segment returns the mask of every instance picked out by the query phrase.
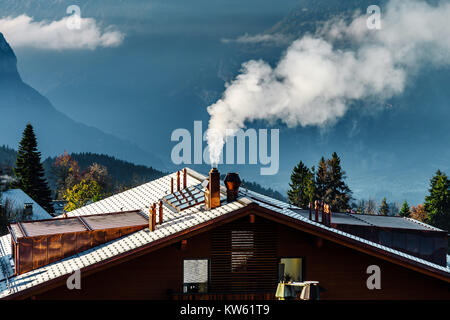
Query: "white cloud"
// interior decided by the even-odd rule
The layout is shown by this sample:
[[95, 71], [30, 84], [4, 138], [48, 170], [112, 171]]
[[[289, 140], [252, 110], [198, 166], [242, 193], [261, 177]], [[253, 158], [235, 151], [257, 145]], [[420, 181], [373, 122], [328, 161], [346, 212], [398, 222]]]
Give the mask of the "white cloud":
[[111, 27], [102, 30], [95, 20], [91, 18], [84, 18], [80, 17], [80, 29], [69, 28], [68, 23], [70, 24], [73, 17], [69, 16], [63, 18], [57, 21], [34, 21], [33, 18], [26, 15], [22, 15], [15, 17], [7, 17], [0, 19], [0, 31], [4, 34], [13, 48], [28, 47], [51, 50], [92, 49], [99, 47], [114, 47], [119, 45], [123, 42], [124, 34], [118, 31], [114, 31]]
[[271, 44], [280, 45], [289, 43], [291, 39], [288, 37], [282, 34], [276, 33], [278, 34], [259, 34], [253, 35], [245, 34], [235, 39], [222, 39], [221, 41], [224, 43], [229, 43], [236, 42], [234, 43], [257, 44]]
[[[413, 0], [391, 0], [382, 16], [382, 30], [368, 30], [366, 23], [367, 15], [356, 16], [350, 24], [334, 19], [314, 36], [308, 35], [293, 42], [277, 65], [273, 67], [263, 61], [249, 61], [243, 64], [241, 72], [231, 83], [227, 83], [222, 98], [207, 108], [210, 115], [208, 142], [212, 163], [217, 163], [221, 153], [227, 129], [235, 130], [245, 127], [245, 123], [253, 120], [282, 121], [288, 126], [320, 126], [333, 123], [343, 116], [355, 101], [367, 99], [383, 100], [402, 93], [408, 80], [423, 66], [450, 66], [450, 29], [447, 24], [450, 13], [450, 3], [442, 3], [437, 6], [431, 6], [425, 2]], [[349, 49], [337, 49], [335, 40], [347, 40], [351, 42]]]

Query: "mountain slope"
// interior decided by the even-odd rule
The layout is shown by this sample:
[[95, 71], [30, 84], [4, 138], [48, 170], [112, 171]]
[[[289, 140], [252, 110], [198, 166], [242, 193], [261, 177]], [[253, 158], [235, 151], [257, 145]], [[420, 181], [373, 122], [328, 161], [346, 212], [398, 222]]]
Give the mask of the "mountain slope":
[[[117, 186], [125, 186], [130, 187], [145, 183], [164, 176], [167, 173], [154, 169], [154, 168], [141, 165], [136, 165], [127, 161], [120, 160], [108, 155], [92, 153], [72, 153], [71, 156], [73, 160], [77, 161], [81, 171], [82, 172], [87, 170], [94, 162], [107, 168], [108, 172], [112, 179], [113, 184]], [[56, 159], [55, 157], [45, 159], [43, 164], [49, 178], [49, 182], [52, 187], [56, 185], [51, 173], [52, 166]]]
[[162, 166], [162, 162], [155, 157], [129, 142], [103, 132], [97, 129], [74, 121], [54, 108], [48, 99], [22, 81], [17, 70], [17, 60], [13, 51], [0, 32], [0, 143], [15, 147], [26, 124], [31, 123], [34, 127], [38, 138], [39, 148], [43, 155], [50, 156], [62, 153], [66, 149], [71, 152], [94, 152], [105, 153], [141, 164]]

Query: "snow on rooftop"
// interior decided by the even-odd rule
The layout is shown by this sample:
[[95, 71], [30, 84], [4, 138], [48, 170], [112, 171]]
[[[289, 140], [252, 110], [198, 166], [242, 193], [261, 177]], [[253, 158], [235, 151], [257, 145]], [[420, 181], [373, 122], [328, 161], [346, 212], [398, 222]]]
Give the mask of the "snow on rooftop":
[[[320, 223], [308, 219], [289, 204], [248, 190], [240, 192], [240, 200], [223, 204], [219, 207], [205, 212], [202, 203], [180, 212], [175, 212], [167, 207], [163, 207], [164, 215], [164, 223], [156, 226], [155, 232], [150, 232], [148, 228], [90, 249], [54, 263], [18, 276], [13, 276], [11, 254], [10, 235], [0, 237], [0, 294], [0, 298], [5, 297], [62, 276], [68, 275], [77, 269], [84, 268], [151, 243], [156, 240], [164, 238], [202, 223], [217, 218], [254, 203], [278, 213], [335, 233], [376, 248], [384, 250], [388, 254], [393, 254], [435, 269], [450, 274], [450, 269], [358, 237], [326, 226]], [[170, 193], [170, 178], [176, 178], [176, 172], [163, 177], [73, 211], [68, 213], [68, 216], [76, 216], [133, 210], [140, 210], [148, 216], [148, 212], [151, 205]], [[188, 168], [187, 186], [191, 186], [200, 184], [206, 177]]]
[[2, 193], [2, 205], [6, 205], [5, 204], [8, 200], [14, 209], [23, 209], [26, 203], [32, 203], [33, 213], [29, 220], [36, 220], [49, 219], [53, 217], [36, 202], [21, 189], [10, 189]]

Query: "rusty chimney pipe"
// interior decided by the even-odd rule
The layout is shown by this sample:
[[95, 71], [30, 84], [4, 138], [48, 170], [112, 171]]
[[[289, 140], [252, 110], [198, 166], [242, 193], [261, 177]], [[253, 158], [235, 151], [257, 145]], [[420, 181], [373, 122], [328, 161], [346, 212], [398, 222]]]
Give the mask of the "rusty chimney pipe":
[[159, 224], [162, 224], [163, 222], [163, 203], [161, 199], [159, 202]]
[[156, 219], [156, 203], [153, 203], [153, 204], [150, 210], [149, 223], [149, 227], [150, 231], [155, 231]]
[[185, 167], [183, 170], [183, 189], [187, 188], [187, 170]]
[[330, 205], [326, 204], [324, 205], [325, 213], [325, 223], [329, 228], [331, 225], [331, 209]]
[[171, 176], [171, 194], [175, 193], [174, 192], [174, 180]]
[[312, 220], [312, 205], [311, 201], [308, 205], [309, 209], [309, 220]]
[[327, 212], [328, 205], [324, 202], [323, 201], [321, 206], [322, 210], [322, 224], [327, 225], [327, 214], [328, 210]]
[[317, 200], [316, 199], [314, 203], [315, 207], [315, 221], [318, 222], [319, 216], [319, 201]]
[[217, 168], [212, 168], [209, 173], [209, 180], [206, 192], [205, 193], [205, 205], [207, 209], [213, 209], [220, 206], [220, 174]]
[[236, 201], [241, 183], [240, 177], [239, 177], [238, 173], [233, 173], [229, 173], [228, 172], [224, 181], [227, 191], [227, 202], [231, 202]]
[[180, 171], [177, 171], [177, 191], [180, 191]]

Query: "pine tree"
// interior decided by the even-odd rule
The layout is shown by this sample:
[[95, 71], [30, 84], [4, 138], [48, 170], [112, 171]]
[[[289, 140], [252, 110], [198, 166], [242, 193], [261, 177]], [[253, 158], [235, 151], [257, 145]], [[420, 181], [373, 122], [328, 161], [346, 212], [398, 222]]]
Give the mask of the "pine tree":
[[43, 167], [41, 161], [41, 155], [37, 148], [37, 143], [33, 128], [31, 124], [27, 124], [22, 137], [17, 155], [16, 166], [14, 170], [17, 180], [15, 186], [21, 189], [46, 210], [49, 212], [54, 212], [51, 201], [51, 192], [46, 181]]
[[324, 158], [325, 157], [322, 157], [319, 162], [318, 167], [316, 173], [316, 187], [315, 185], [316, 192], [316, 196], [314, 196], [318, 199], [316, 200], [325, 201], [325, 197], [328, 185], [329, 185], [329, 179], [327, 163]]
[[430, 181], [430, 185], [429, 194], [425, 199], [424, 208], [427, 213], [428, 211], [428, 223], [438, 228], [446, 230], [450, 230], [450, 182], [447, 175], [438, 170], [435, 175]]
[[350, 208], [349, 202], [350, 202], [352, 193], [350, 189], [345, 182], [345, 171], [342, 170], [340, 160], [340, 159], [335, 151], [332, 155], [332, 158], [327, 161], [328, 166], [328, 170], [327, 189], [325, 198], [325, 202], [331, 205], [333, 211], [343, 211]]
[[306, 209], [309, 203], [313, 201], [314, 191], [314, 180], [313, 170], [310, 170], [301, 160], [298, 165], [294, 167], [291, 176], [291, 182], [289, 183], [290, 189], [287, 193], [289, 202], [294, 205]]
[[384, 197], [380, 205], [379, 210], [379, 214], [382, 215], [388, 215], [390, 211], [389, 208], [389, 206], [387, 202], [386, 197]]
[[405, 199], [405, 202], [404, 202], [402, 207], [399, 213], [400, 216], [405, 217], [409, 217], [411, 213], [411, 211], [409, 205]]

